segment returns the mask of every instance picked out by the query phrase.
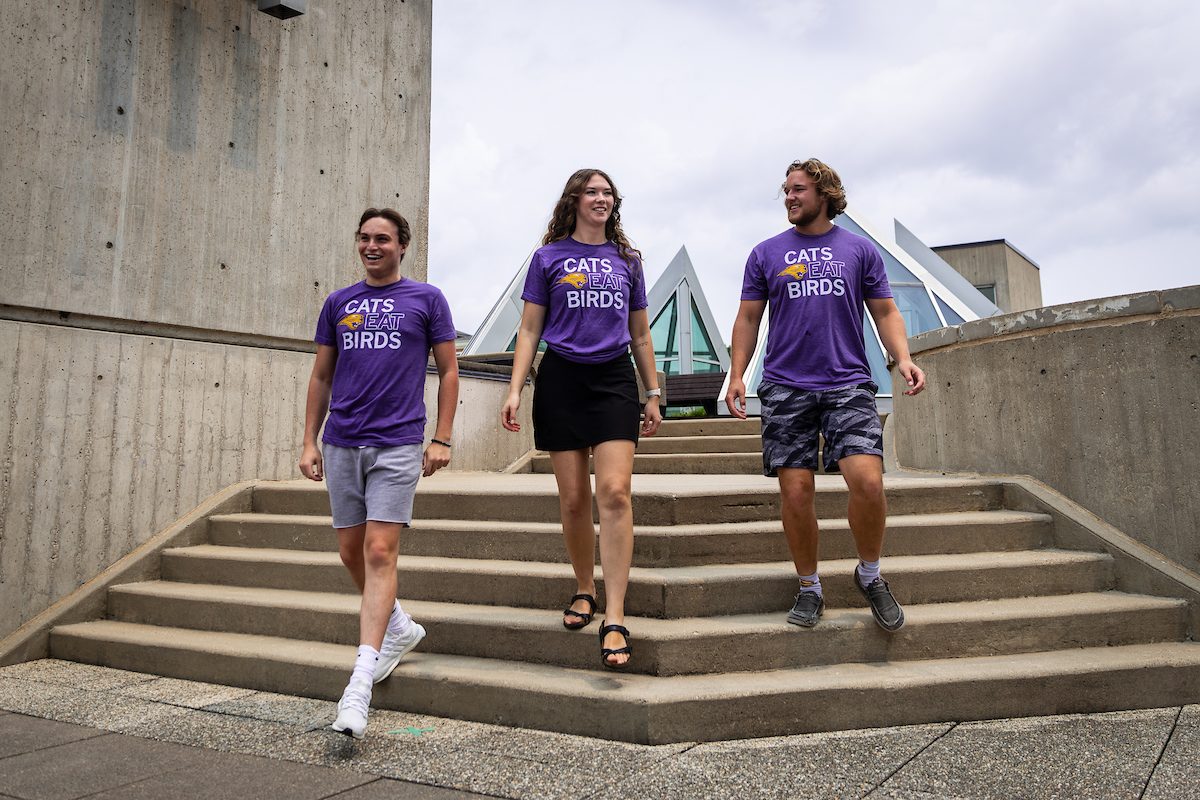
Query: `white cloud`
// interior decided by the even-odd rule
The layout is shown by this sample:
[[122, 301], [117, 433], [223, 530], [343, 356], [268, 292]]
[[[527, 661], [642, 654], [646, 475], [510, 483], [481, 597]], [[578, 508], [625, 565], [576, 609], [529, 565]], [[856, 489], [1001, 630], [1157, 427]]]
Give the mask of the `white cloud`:
[[[1191, 37], [1200, 27], [1200, 7], [1189, 1], [1078, 0], [973, 4], [942, 0], [907, 3], [757, 0], [736, 3], [615, 0], [600, 6], [532, 1], [441, 0], [435, 5], [430, 279], [447, 291], [460, 329], [473, 330], [539, 238], [567, 176], [582, 165], [609, 171], [627, 200], [623, 213], [627, 232], [644, 252], [651, 282], [685, 243], [726, 338], [736, 309], [742, 268], [750, 247], [787, 226], [776, 191], [789, 160], [816, 155], [840, 170], [853, 202], [886, 231], [896, 216], [931, 245], [1006, 237], [1041, 265], [1047, 304], [1198, 282], [1195, 259], [1200, 213], [1200, 59]], [[1131, 241], [1154, 259], [1140, 270], [1126, 266]]]

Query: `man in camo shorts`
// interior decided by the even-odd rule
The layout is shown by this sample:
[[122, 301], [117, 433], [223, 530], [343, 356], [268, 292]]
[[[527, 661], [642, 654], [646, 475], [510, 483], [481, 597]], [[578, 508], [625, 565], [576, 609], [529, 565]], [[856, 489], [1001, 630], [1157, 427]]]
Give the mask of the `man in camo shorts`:
[[770, 324], [759, 398], [761, 402], [764, 474], [780, 479], [783, 527], [800, 581], [788, 622], [806, 627], [815, 626], [825, 607], [818, 571], [818, 527], [814, 503], [819, 433], [824, 435], [826, 469], [837, 466], [849, 489], [848, 517], [859, 559], [854, 572], [854, 583], [867, 599], [877, 624], [890, 632], [904, 625], [904, 614], [878, 569], [887, 516], [882, 477], [882, 430], [874, 398], [878, 387], [872, 382], [863, 339], [864, 306], [874, 320], [879, 336], [910, 388], [904, 394], [913, 396], [924, 389], [925, 375], [910, 359], [904, 322], [892, 296], [882, 258], [872, 242], [831, 223], [846, 207], [845, 191], [836, 172], [816, 159], [790, 164], [782, 187], [788, 218], [793, 227], [755, 247], [746, 263], [741, 301], [732, 336], [730, 379], [726, 402], [731, 414], [744, 419], [746, 390], [743, 377], [756, 346], [760, 320], [769, 303]]

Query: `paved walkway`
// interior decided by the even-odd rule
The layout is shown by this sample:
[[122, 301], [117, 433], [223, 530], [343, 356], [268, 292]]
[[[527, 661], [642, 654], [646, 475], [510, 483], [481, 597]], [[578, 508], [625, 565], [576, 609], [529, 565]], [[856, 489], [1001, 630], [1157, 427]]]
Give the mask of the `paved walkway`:
[[1156, 800], [1200, 800], [1200, 705], [1127, 712], [967, 723], [948, 723], [714, 743], [642, 746], [385, 711], [372, 712], [367, 738], [360, 743], [327, 730], [334, 703], [165, 678], [45, 659], [0, 670], [0, 798], [306, 798], [460, 800], [473, 797], [685, 800], [689, 798], [858, 798], [905, 800], [948, 800], [956, 798], [1152, 798]]

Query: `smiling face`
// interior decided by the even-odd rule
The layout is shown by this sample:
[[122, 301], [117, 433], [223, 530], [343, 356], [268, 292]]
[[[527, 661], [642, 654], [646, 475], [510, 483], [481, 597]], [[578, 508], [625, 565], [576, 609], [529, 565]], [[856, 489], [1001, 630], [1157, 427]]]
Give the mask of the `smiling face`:
[[788, 175], [783, 188], [785, 193], [785, 205], [789, 222], [801, 232], [806, 233], [815, 226], [824, 228], [828, 227], [828, 199], [818, 192], [814, 179], [804, 169], [795, 169]]
[[407, 245], [401, 245], [397, 225], [385, 217], [372, 217], [363, 223], [359, 231], [357, 249], [367, 274], [367, 284], [378, 286], [385, 285], [399, 281], [399, 266], [401, 258], [406, 251]]
[[576, 225], [597, 226], [603, 229], [613, 210], [615, 200], [613, 188], [604, 177], [595, 173], [588, 181], [577, 200], [576, 209]]

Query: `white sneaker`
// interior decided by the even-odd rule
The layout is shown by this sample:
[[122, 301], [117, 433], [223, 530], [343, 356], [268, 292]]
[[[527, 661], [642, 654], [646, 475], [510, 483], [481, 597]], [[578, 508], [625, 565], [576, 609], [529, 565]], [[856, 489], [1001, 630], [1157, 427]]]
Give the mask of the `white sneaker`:
[[331, 727], [336, 732], [347, 734], [357, 739], [364, 738], [372, 686], [363, 680], [356, 681], [351, 680], [338, 703], [338, 715]]
[[410, 621], [409, 625], [404, 634], [395, 634], [390, 631], [386, 632], [381, 646], [379, 659], [376, 664], [372, 682], [378, 683], [388, 677], [403, 657], [414, 648], [425, 637], [426, 631], [422, 626], [414, 621]]

